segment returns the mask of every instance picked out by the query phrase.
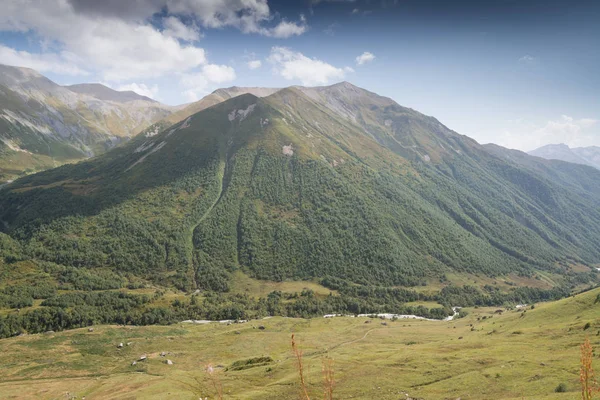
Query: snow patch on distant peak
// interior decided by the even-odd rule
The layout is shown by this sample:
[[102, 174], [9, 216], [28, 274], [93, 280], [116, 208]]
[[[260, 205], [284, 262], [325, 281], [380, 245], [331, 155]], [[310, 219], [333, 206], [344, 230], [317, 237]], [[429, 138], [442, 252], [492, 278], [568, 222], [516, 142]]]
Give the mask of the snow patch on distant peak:
[[[156, 152], [161, 149], [166, 145], [166, 141], [162, 141], [146, 154], [145, 154], [139, 159], [124, 171], [126, 172], [145, 160], [148, 156]], [[154, 146], [154, 142], [147, 147], [148, 148]]]
[[188, 117], [184, 122], [178, 129], [179, 130], [186, 129], [190, 127], [190, 125], [191, 117]]
[[144, 143], [135, 149], [134, 152], [137, 153], [143, 152], [149, 149], [154, 146], [155, 143], [150, 142], [144, 142]]
[[28, 128], [39, 132], [43, 134], [51, 134], [51, 130], [47, 126], [43, 126], [35, 124], [30, 121], [24, 117], [23, 117], [12, 111], [7, 109], [3, 109], [0, 116], [12, 124], [18, 123]]
[[282, 148], [282, 153], [285, 155], [289, 156], [293, 156], [294, 152], [293, 149], [292, 144], [288, 145], [284, 145]]
[[232, 122], [238, 118], [240, 122], [244, 120], [249, 114], [251, 114], [254, 109], [256, 105], [257, 104], [252, 104], [247, 107], [247, 108], [243, 110], [239, 110], [235, 109], [228, 114], [228, 118], [230, 122]]
[[13, 151], [26, 153], [29, 154], [33, 154], [29, 151], [25, 150], [21, 148], [16, 144], [10, 140], [8, 139], [3, 139], [0, 139], [7, 147]]
[[157, 126], [155, 126], [154, 130], [146, 132], [145, 137], [149, 138], [155, 136], [159, 133], [159, 127]]

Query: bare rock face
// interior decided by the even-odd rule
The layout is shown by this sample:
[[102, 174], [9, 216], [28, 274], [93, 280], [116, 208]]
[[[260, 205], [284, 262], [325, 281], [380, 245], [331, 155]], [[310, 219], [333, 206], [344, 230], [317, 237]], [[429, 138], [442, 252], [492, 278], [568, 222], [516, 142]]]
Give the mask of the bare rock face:
[[104, 152], [137, 134], [151, 125], [171, 114], [176, 109], [132, 92], [119, 92], [99, 84], [86, 84], [70, 86], [60, 86], [32, 69], [0, 65], [0, 150], [6, 148], [9, 152], [2, 157], [9, 157], [17, 151], [22, 160], [26, 154], [30, 161], [24, 160], [23, 165], [15, 166], [24, 170], [34, 166], [38, 169], [54, 167], [66, 162], [78, 160], [94, 156]]

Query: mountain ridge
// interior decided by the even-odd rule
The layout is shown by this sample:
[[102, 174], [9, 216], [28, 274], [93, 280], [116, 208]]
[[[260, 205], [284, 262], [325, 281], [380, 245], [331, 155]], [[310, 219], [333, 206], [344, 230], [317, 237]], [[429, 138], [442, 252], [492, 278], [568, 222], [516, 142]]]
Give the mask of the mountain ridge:
[[80, 84], [76, 84], [63, 86], [69, 90], [78, 93], [90, 95], [101, 100], [116, 101], [116, 102], [143, 101], [158, 103], [157, 101], [146, 96], [141, 95], [131, 90], [125, 91], [118, 91], [99, 83], [84, 83]]
[[565, 144], [549, 144], [531, 151], [527, 153], [531, 155], [548, 159], [555, 159], [578, 164], [588, 165], [597, 169], [600, 169], [600, 147], [595, 146], [572, 148]]
[[[226, 291], [231, 274], [239, 269], [257, 279], [336, 279], [362, 285], [410, 286], [434, 282], [454, 273], [549, 278], [556, 286], [578, 279], [594, 279], [591, 267], [600, 260], [600, 251], [594, 239], [600, 234], [599, 198], [600, 172], [587, 172], [590, 178], [578, 177], [580, 165], [571, 172], [560, 171], [563, 180], [579, 182], [576, 191], [552, 176], [560, 172], [534, 164], [507, 162], [473, 140], [450, 130], [434, 119], [343, 83], [310, 96], [297, 87], [284, 88], [262, 98], [246, 93], [215, 104], [152, 136], [142, 135], [108, 153], [88, 161], [22, 178], [0, 191], [0, 214], [5, 232], [23, 241], [24, 247], [43, 260], [86, 267], [103, 266], [157, 280], [188, 290]], [[66, 234], [71, 245], [56, 247], [59, 232]], [[575, 264], [582, 264], [585, 275], [572, 269]], [[88, 241], [92, 226], [99, 239]]]
[[104, 152], [121, 142], [128, 139], [173, 112], [176, 108], [163, 105], [157, 102], [144, 100], [141, 96], [118, 92], [104, 87], [102, 97], [111, 96], [119, 101], [106, 100], [90, 95], [89, 89], [62, 87], [32, 69], [0, 65], [0, 179], [7, 180], [23, 174], [54, 167], [66, 162], [75, 162]]

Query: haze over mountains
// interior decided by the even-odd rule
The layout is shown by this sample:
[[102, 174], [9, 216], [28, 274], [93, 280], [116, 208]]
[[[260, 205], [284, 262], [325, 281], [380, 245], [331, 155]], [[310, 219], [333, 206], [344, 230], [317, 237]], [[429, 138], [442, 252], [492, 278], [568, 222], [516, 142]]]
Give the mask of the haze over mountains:
[[25, 172], [37, 171], [100, 154], [138, 133], [153, 123], [167, 116], [177, 109], [131, 92], [119, 92], [98, 84], [63, 86], [58, 85], [32, 69], [0, 65], [0, 179], [4, 180], [13, 178]]
[[594, 146], [574, 148], [570, 148], [565, 144], [549, 144], [529, 152], [528, 154], [548, 159], [560, 160], [573, 163], [587, 165], [600, 169], [600, 147]]
[[165, 119], [125, 144], [90, 160], [21, 178], [0, 191], [0, 216], [3, 231], [17, 241], [23, 258], [81, 268], [100, 268], [184, 290], [227, 291], [236, 272], [266, 280], [319, 279], [337, 289], [354, 285], [409, 286], [446, 282], [449, 276], [483, 276], [522, 281], [520, 286], [542, 281], [547, 288], [577, 284], [596, 279], [593, 265], [600, 263], [600, 172], [575, 164], [548, 161], [495, 146], [484, 146], [451, 130], [437, 120], [346, 82], [324, 87], [291, 87], [278, 90], [233, 88], [219, 91], [187, 108], [201, 110], [172, 125]]
[[123, 103], [139, 100], [158, 103], [158, 102], [148, 97], [140, 95], [132, 91], [117, 91], [109, 88], [101, 84], [95, 83], [90, 84], [78, 84], [63, 86], [73, 92], [89, 95], [98, 99]]

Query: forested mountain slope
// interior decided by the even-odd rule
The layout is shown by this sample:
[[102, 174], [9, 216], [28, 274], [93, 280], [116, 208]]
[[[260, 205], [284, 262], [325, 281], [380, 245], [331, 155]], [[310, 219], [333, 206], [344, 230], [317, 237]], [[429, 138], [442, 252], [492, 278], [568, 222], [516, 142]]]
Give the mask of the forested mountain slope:
[[493, 154], [469, 138], [453, 132], [436, 120], [352, 85], [345, 83], [323, 88], [285, 88], [261, 99], [249, 93], [237, 96], [202, 111], [152, 137], [142, 135], [101, 157], [22, 178], [0, 191], [1, 229], [19, 242], [25, 257], [81, 268], [105, 268], [189, 290], [227, 291], [232, 274], [238, 269], [255, 278], [273, 280], [326, 278], [329, 285], [337, 288], [355, 284], [386, 287], [428, 284], [445, 280], [447, 274], [467, 274], [493, 277], [510, 275], [549, 280], [554, 284], [577, 284], [597, 279], [594, 265], [600, 262], [600, 172], [589, 168], [581, 179], [567, 166], [558, 180], [542, 167], [528, 167]]

